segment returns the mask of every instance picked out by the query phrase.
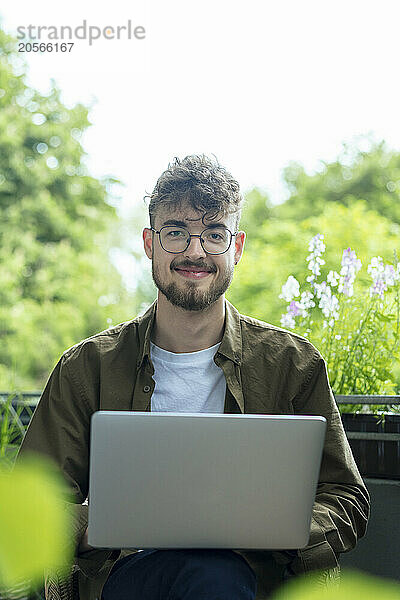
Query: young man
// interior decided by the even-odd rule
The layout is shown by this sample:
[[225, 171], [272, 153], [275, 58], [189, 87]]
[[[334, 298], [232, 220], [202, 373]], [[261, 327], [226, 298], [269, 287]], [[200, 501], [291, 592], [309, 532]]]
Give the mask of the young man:
[[[282, 329], [240, 314], [224, 297], [244, 249], [245, 233], [238, 230], [242, 199], [238, 184], [222, 166], [205, 156], [194, 155], [173, 163], [160, 177], [150, 198], [150, 226], [143, 231], [144, 250], [151, 261], [153, 278], [158, 289], [157, 299], [144, 315], [91, 337], [66, 351], [52, 372], [24, 439], [19, 456], [33, 450], [53, 457], [74, 495], [75, 503], [68, 506], [74, 517], [74, 537], [77, 549], [73, 579], [81, 600], [138, 598], [149, 600], [157, 598], [224, 600], [265, 599], [286, 577], [319, 570], [323, 581], [337, 575], [339, 553], [351, 550], [365, 532], [369, 514], [369, 496], [355, 464], [328, 381], [325, 362], [316, 349], [305, 339]], [[113, 410], [286, 414], [319, 414], [327, 418], [327, 430], [308, 546], [303, 550], [235, 552], [230, 550], [113, 551], [91, 548], [87, 542], [87, 509], [90, 417], [98, 409]], [[73, 592], [53, 575], [47, 578], [48, 598], [73, 599]]]

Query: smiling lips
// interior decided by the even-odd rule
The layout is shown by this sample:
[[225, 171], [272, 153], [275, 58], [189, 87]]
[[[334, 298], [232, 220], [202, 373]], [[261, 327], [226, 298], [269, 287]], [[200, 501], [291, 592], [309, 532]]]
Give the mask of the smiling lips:
[[175, 268], [175, 271], [182, 276], [186, 278], [198, 279], [203, 278], [207, 276], [211, 273], [211, 271], [197, 267], [178, 267], [180, 268]]

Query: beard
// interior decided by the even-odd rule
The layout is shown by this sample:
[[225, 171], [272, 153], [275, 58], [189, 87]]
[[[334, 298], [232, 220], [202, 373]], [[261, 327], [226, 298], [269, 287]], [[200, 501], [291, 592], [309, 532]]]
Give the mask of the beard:
[[159, 291], [162, 292], [169, 302], [174, 305], [188, 311], [201, 311], [206, 309], [212, 305], [228, 288], [232, 281], [234, 273], [234, 269], [233, 265], [227, 266], [217, 279], [212, 282], [206, 290], [201, 290], [196, 282], [184, 281], [182, 287], [173, 282], [166, 284], [162, 281], [159, 271], [152, 260], [152, 276], [155, 284]]

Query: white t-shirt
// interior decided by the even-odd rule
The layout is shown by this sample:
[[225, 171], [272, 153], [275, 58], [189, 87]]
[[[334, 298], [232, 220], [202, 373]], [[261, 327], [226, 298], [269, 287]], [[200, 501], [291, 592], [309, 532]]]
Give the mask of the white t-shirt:
[[164, 350], [150, 342], [150, 352], [155, 371], [153, 376], [155, 387], [151, 400], [151, 412], [191, 412], [224, 413], [226, 382], [222, 369], [215, 364], [213, 358], [221, 342], [209, 348], [200, 351], [188, 353], [175, 353]]
[[[155, 372], [153, 376], [155, 386], [151, 400], [151, 412], [193, 412], [224, 413], [226, 382], [222, 369], [215, 364], [213, 359], [220, 343], [204, 350], [188, 353], [173, 353], [160, 348], [150, 341], [150, 353]], [[157, 549], [147, 549], [145, 553], [152, 553]], [[140, 548], [137, 552], [144, 552]]]

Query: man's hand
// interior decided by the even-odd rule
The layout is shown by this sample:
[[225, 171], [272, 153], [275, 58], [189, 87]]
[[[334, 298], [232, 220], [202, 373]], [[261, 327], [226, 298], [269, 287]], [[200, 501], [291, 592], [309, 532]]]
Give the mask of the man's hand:
[[81, 553], [89, 551], [94, 549], [93, 547], [88, 544], [88, 528], [86, 528], [85, 532], [82, 538], [78, 548], [78, 553]]

